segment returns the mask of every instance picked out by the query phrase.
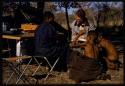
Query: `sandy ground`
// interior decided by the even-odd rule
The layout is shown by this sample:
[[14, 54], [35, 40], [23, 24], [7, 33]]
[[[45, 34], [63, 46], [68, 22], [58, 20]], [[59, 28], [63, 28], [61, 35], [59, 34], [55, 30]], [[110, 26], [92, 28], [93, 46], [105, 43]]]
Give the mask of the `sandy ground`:
[[[26, 74], [29, 74], [27, 78], [31, 85], [32, 84], [57, 84], [55, 85], [60, 84], [74, 84], [76, 83], [72, 80], [68, 78], [68, 73], [66, 72], [59, 72], [55, 71], [46, 79], [48, 80], [44, 80], [44, 79], [40, 77], [39, 79], [34, 79], [36, 78], [32, 77], [31, 76], [33, 72], [37, 67], [38, 66], [32, 65], [31, 64], [28, 68], [28, 71], [27, 69]], [[111, 74], [111, 80], [96, 80], [85, 83], [80, 83], [83, 84], [123, 84], [124, 80], [123, 82], [123, 74], [124, 76], [123, 68], [120, 68], [120, 70], [110, 70], [106, 71], [110, 74]], [[9, 74], [9, 70], [6, 64], [4, 64], [3, 67], [3, 84], [7, 83], [6, 82], [6, 81], [10, 75]], [[15, 84], [15, 82], [17, 79], [15, 75], [11, 78], [11, 79], [9, 83], [7, 84]], [[40, 68], [36, 74], [38, 74], [40, 72], [45, 72], [45, 74], [47, 70], [45, 66], [44, 68], [42, 65], [41, 70]], [[119, 54], [120, 59], [119, 59], [123, 64], [123, 53], [119, 53]], [[27, 84], [29, 83], [25, 83], [20, 80], [19, 83], [20, 84]], [[26, 65], [22, 65], [23, 70], [25, 66]]]

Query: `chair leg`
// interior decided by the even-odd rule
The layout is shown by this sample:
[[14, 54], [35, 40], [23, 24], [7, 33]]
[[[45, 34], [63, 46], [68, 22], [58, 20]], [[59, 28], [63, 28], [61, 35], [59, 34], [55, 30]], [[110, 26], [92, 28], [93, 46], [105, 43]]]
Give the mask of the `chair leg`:
[[58, 58], [53, 65], [47, 75], [44, 80], [46, 80], [50, 74], [53, 70], [55, 66], [59, 60], [59, 58]]
[[6, 84], [6, 86], [12, 77], [14, 73], [13, 71], [12, 73], [8, 79], [7, 79]]
[[[55, 61], [53, 65], [52, 66], [46, 57], [44, 57], [44, 58], [49, 66], [50, 66], [50, 70], [49, 71], [44, 79], [45, 81], [47, 79], [50, 74], [53, 70], [55, 66], [59, 60], [59, 58]], [[32, 76], [35, 75], [35, 74], [41, 66], [41, 62], [40, 64], [36, 58], [35, 56], [34, 58], [36, 62], [37, 62], [38, 66], [34, 73], [33, 72]]]
[[24, 73], [27, 69], [27, 68], [31, 62], [32, 60], [32, 58], [31, 58], [27, 65], [24, 69], [20, 76], [19, 77], [16, 83], [17, 85], [18, 83], [22, 77]]
[[34, 76], [36, 72], [37, 72], [40, 67], [40, 64], [32, 75], [33, 76]]
[[52, 69], [52, 66], [46, 57], [43, 58], [47, 61], [47, 62]]
[[[8, 83], [12, 77], [14, 73], [15, 73], [18, 77], [20, 73], [21, 73], [19, 69], [16, 69], [18, 68], [16, 67], [20, 65], [14, 65], [15, 64], [8, 62], [10, 63], [8, 63], [11, 70], [13, 70], [13, 71], [10, 76], [7, 80], [6, 84], [8, 84]], [[26, 81], [22, 79], [23, 83], [24, 82]]]
[[41, 66], [42, 63], [39, 63], [37, 59], [34, 57], [35, 60], [38, 65], [39, 65], [35, 71], [32, 75], [33, 77], [35, 74]]

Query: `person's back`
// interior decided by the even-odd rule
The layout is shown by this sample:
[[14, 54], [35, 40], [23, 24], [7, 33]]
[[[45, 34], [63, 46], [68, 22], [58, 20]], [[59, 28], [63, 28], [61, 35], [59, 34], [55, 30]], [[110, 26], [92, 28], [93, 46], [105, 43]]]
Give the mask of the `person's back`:
[[56, 22], [55, 21], [50, 23], [54, 26], [55, 30], [56, 28], [56, 33], [57, 33], [56, 37], [58, 41], [61, 45], [67, 45], [68, 43], [68, 30], [67, 30], [60, 25]]
[[50, 21], [53, 21], [54, 17], [54, 15], [50, 12], [45, 12], [44, 15], [44, 19], [42, 23], [37, 29], [35, 35], [35, 45], [36, 49], [34, 50], [36, 50], [36, 54], [40, 53], [41, 54], [45, 55], [46, 56], [43, 51], [43, 50], [47, 50], [49, 48], [53, 46], [55, 38], [54, 37], [56, 34], [55, 28], [50, 24]]
[[35, 42], [36, 46], [36, 50], [39, 51], [41, 51], [38, 49], [43, 48], [49, 48], [55, 45], [56, 41], [55, 40], [54, 35], [56, 35], [56, 32], [54, 28], [51, 24], [47, 23], [43, 23], [43, 25], [42, 23], [38, 29], [37, 28], [36, 35], [36, 44]]

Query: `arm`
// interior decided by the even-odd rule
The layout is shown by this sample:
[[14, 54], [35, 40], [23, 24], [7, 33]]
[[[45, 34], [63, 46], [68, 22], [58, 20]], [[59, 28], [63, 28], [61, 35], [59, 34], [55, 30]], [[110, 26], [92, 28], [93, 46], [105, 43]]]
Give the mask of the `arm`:
[[118, 53], [115, 47], [111, 42], [111, 41], [108, 40], [103, 38], [101, 42], [100, 43], [101, 46], [106, 49], [107, 53], [107, 58], [112, 61], [118, 60]]
[[86, 43], [76, 44], [74, 45], [72, 42], [70, 45], [71, 48], [80, 48], [78, 47], [83, 48], [86, 46]]
[[86, 33], [88, 30], [88, 26], [82, 27], [81, 25], [79, 29], [80, 29], [80, 31], [77, 35], [74, 40], [74, 45], [76, 43], [79, 37], [85, 34], [86, 34]]
[[85, 33], [85, 31], [84, 30], [80, 30], [80, 31], [77, 35], [75, 39], [75, 41], [77, 41], [79, 37]]

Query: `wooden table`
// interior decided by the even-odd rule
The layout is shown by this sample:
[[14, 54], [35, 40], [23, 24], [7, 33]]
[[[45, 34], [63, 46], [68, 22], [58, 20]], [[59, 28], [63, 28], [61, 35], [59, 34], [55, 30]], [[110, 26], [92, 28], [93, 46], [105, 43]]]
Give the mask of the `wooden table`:
[[33, 38], [34, 37], [34, 33], [24, 33], [26, 34], [13, 35], [4, 35], [3, 33], [2, 38], [7, 39], [22, 40], [22, 39]]
[[[3, 34], [2, 37], [3, 39], [7, 39], [7, 43], [8, 45], [7, 46], [9, 50], [10, 48], [8, 40], [16, 40], [16, 45], [17, 47], [17, 43], [23, 41], [25, 39], [35, 38], [34, 37], [34, 33], [23, 33], [25, 34], [13, 35], [9, 35]], [[21, 50], [18, 50], [16, 46], [16, 55], [19, 56], [23, 56], [21, 54], [17, 55], [17, 51], [21, 52]], [[19, 44], [20, 46], [22, 45], [20, 44]]]

